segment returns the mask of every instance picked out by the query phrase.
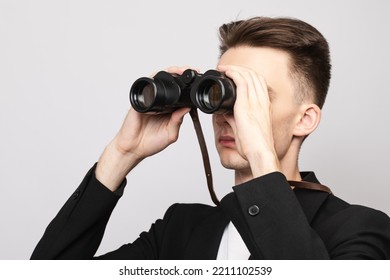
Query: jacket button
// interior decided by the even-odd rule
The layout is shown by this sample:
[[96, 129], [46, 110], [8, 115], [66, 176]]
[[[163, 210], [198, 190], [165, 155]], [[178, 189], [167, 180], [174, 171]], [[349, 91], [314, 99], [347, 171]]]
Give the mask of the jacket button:
[[248, 210], [249, 215], [254, 216], [258, 215], [260, 211], [260, 209], [257, 205], [253, 205], [249, 207]]
[[78, 190], [74, 192], [72, 196], [72, 199], [75, 199], [73, 200], [77, 199], [80, 194], [80, 191]]

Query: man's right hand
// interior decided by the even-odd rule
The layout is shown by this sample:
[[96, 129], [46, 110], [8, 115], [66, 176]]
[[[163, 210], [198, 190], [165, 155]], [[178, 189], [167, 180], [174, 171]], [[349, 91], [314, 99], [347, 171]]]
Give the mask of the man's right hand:
[[[95, 171], [96, 177], [100, 182], [112, 191], [116, 190], [129, 172], [142, 160], [163, 150], [178, 139], [179, 131], [184, 115], [190, 111], [190, 108], [181, 108], [175, 111], [171, 114], [144, 114], [136, 112], [132, 107], [128, 113], [119, 132], [106, 148], [99, 160]], [[171, 73], [182, 74], [188, 67], [172, 67], [165, 70]]]

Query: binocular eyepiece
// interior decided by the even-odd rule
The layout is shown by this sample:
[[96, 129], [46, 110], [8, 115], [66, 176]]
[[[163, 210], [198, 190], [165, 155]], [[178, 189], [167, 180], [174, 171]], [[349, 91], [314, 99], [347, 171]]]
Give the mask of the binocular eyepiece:
[[196, 107], [205, 113], [212, 114], [221, 114], [232, 111], [236, 97], [236, 88], [232, 80], [227, 77], [222, 73], [214, 70], [209, 70], [202, 75], [193, 70], [187, 69], [180, 75], [173, 74], [163, 71], [158, 72], [153, 78], [142, 77], [136, 80], [133, 84], [130, 90], [130, 101], [133, 108], [140, 113], [158, 114], [171, 112], [180, 107]]

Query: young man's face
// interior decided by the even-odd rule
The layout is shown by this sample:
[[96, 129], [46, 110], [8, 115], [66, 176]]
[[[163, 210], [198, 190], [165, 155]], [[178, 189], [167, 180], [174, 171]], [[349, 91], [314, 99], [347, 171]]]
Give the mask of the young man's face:
[[[271, 110], [272, 132], [275, 146], [275, 150], [279, 160], [282, 161], [288, 152], [293, 135], [293, 131], [299, 107], [295, 94], [295, 87], [290, 73], [289, 64], [289, 55], [285, 52], [275, 49], [259, 47], [243, 47], [232, 48], [225, 52], [219, 61], [219, 65], [234, 65], [252, 69], [258, 74], [264, 78], [267, 84], [271, 105]], [[231, 126], [227, 123], [224, 115], [213, 115], [213, 123], [216, 146], [223, 166], [230, 169], [240, 170], [249, 168], [248, 162], [237, 152], [234, 139], [230, 141], [224, 141], [234, 136]]]

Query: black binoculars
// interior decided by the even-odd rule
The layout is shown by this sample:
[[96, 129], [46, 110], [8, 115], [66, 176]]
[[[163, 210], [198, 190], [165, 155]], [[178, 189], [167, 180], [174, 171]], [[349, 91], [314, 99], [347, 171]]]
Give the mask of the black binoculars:
[[169, 113], [180, 107], [198, 108], [205, 113], [212, 114], [222, 114], [232, 111], [236, 98], [236, 88], [234, 82], [222, 73], [215, 70], [209, 70], [202, 75], [193, 70], [187, 69], [180, 75], [173, 74], [163, 71], [158, 72], [153, 78], [142, 77], [136, 80], [133, 84], [130, 90], [130, 101], [133, 108], [137, 111], [141, 113], [157, 114], [162, 113]]

